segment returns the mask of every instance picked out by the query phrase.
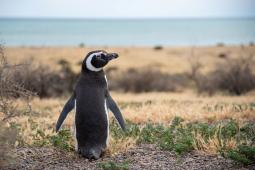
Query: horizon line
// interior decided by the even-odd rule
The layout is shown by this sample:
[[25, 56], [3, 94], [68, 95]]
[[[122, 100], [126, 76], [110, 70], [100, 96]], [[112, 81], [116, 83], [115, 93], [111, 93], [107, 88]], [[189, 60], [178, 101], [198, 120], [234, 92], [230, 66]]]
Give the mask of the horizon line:
[[40, 19], [38, 20], [43, 19], [62, 20], [156, 20], [173, 19], [211, 19], [255, 19], [255, 16], [238, 16], [238, 17], [233, 16], [215, 17], [25, 17], [15, 16], [8, 17], [4, 16], [0, 16], [0, 19]]

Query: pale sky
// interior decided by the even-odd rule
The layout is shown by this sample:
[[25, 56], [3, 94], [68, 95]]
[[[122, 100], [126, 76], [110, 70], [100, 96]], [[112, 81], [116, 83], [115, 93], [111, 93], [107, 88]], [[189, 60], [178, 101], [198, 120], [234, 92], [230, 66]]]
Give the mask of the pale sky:
[[0, 0], [0, 17], [39, 17], [46, 18], [50, 17], [57, 18], [163, 18], [174, 18], [182, 17], [186, 18], [199, 17], [238, 17], [255, 17], [255, 0]]

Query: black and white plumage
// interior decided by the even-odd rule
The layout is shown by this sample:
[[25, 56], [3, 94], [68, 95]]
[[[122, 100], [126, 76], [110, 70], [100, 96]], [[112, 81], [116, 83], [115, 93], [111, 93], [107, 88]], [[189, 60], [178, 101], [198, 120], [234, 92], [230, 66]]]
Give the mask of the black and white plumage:
[[74, 91], [72, 95], [67, 102], [64, 107], [58, 119], [56, 126], [56, 131], [58, 132], [68, 113], [75, 107], [75, 140], [77, 140], [77, 145], [76, 149], [83, 156], [90, 159], [98, 159], [107, 146], [108, 144], [109, 131], [109, 127], [108, 108], [112, 111], [119, 124], [124, 131], [125, 129], [125, 123], [121, 113], [117, 105], [111, 96], [108, 90], [108, 86], [106, 76], [103, 70], [103, 68], [109, 61], [118, 57], [117, 53], [108, 53], [104, 51], [100, 50], [101, 51], [93, 51], [87, 54], [82, 64], [82, 70]]

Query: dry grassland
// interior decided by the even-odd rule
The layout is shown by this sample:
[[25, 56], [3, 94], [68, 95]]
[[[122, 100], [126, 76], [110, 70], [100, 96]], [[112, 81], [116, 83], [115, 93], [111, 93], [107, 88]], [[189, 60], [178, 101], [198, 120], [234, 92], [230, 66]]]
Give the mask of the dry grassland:
[[[168, 126], [174, 117], [182, 117], [186, 123], [204, 122], [210, 124], [229, 119], [234, 119], [241, 125], [246, 122], [255, 121], [255, 91], [241, 96], [234, 96], [219, 94], [211, 96], [198, 95], [194, 90], [186, 90], [180, 93], [164, 92], [157, 93], [155, 92], [137, 94], [131, 93], [122, 93], [112, 92], [112, 96], [117, 102], [125, 119], [136, 124], [157, 123]], [[190, 71], [190, 61], [198, 59], [204, 65], [203, 72], [208, 72], [214, 68], [218, 63], [222, 62], [222, 58], [218, 56], [224, 55], [232, 57], [255, 54], [255, 46], [249, 46], [241, 47], [237, 46], [225, 46], [221, 47], [181, 47], [167, 47], [160, 50], [156, 50], [152, 48], [136, 47], [121, 48], [107, 47], [99, 48], [108, 51], [113, 51], [120, 54], [120, 58], [110, 64], [106, 67], [116, 67], [120, 70], [126, 70], [130, 68], [140, 69], [141, 68], [155, 68], [167, 73], [182, 73]], [[9, 47], [5, 49], [5, 53], [9, 62], [14, 63], [32, 59], [36, 62], [49, 65], [54, 69], [58, 69], [58, 62], [63, 59], [71, 63], [72, 68], [78, 73], [81, 67], [78, 63], [82, 61], [84, 55], [88, 52], [98, 48], [56, 47], [43, 47], [39, 48], [31, 47]], [[21, 125], [23, 140], [28, 144], [33, 144], [36, 131], [31, 127], [36, 123], [36, 129], [40, 129], [47, 135], [55, 135], [54, 129], [55, 124], [60, 112], [68, 97], [69, 96], [58, 98], [50, 98], [40, 99], [36, 97], [32, 99], [31, 104], [33, 109], [32, 114], [14, 118], [11, 120]], [[109, 149], [109, 153], [123, 152], [135, 145], [136, 138], [131, 137], [121, 141], [117, 141], [111, 138], [111, 144]], [[197, 134], [196, 139], [201, 142], [194, 148], [210, 153], [216, 153], [218, 148], [217, 137], [211, 138], [211, 142], [205, 143], [201, 137]], [[72, 128], [74, 112], [68, 115], [63, 127], [67, 129]], [[227, 145], [234, 148], [237, 142], [229, 140]], [[19, 99], [17, 102], [22, 103]]]

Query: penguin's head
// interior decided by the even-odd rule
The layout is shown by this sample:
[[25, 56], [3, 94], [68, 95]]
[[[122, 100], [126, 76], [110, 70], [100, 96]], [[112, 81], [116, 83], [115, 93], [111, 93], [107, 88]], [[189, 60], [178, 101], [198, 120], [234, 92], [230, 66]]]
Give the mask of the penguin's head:
[[92, 51], [87, 54], [82, 64], [82, 70], [87, 70], [97, 72], [102, 70], [103, 68], [110, 60], [118, 58], [118, 54], [116, 53], [107, 53], [106, 51], [100, 50], [96, 50], [98, 51]]

